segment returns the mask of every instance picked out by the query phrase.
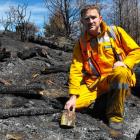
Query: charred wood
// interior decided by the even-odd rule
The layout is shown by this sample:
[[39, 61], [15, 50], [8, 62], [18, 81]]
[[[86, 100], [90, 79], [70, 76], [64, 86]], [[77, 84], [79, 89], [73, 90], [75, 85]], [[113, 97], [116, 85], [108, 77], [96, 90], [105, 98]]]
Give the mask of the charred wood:
[[11, 53], [4, 48], [0, 48], [0, 61], [2, 61], [6, 58], [10, 58], [11, 54]]
[[46, 62], [52, 65], [54, 65], [58, 62], [54, 62], [57, 61], [50, 56], [49, 55], [47, 52], [47, 50], [44, 50], [46, 49], [35, 47], [37, 48], [32, 48], [25, 50], [21, 52], [18, 52], [17, 55], [20, 59], [24, 60], [29, 59], [35, 57], [33, 58], [38, 59]]
[[53, 60], [55, 59], [51, 59], [51, 60], [47, 58], [41, 57], [34, 57], [34, 59], [39, 60], [46, 62], [49, 66], [52, 65], [56, 65], [58, 63], [54, 61]]
[[39, 56], [43, 57], [47, 57], [48, 53], [47, 55], [47, 49], [43, 47], [41, 47], [35, 46], [37, 47], [27, 49], [21, 52], [19, 52], [18, 51], [17, 56], [23, 60], [31, 58], [39, 55]]
[[45, 61], [45, 62], [50, 64], [51, 65], [58, 65], [59, 62], [60, 64], [60, 62], [52, 57], [48, 54], [47, 53], [45, 57], [40, 57], [36, 56], [35, 59]]
[[23, 108], [20, 108], [16, 109], [0, 109], [0, 119], [5, 119], [11, 117], [27, 116], [39, 115], [52, 114], [61, 112], [61, 110], [59, 109], [55, 109], [41, 108], [31, 108], [27, 109]]
[[48, 46], [48, 47], [53, 49], [60, 50], [67, 52], [72, 52], [73, 50], [73, 48], [67, 47], [67, 46], [71, 45], [69, 44], [65, 45], [65, 46], [61, 47], [57, 45], [53, 42], [49, 40], [45, 39], [41, 38], [43, 39], [37, 38], [30, 38], [29, 41], [35, 43], [42, 45], [44, 45]]
[[23, 52], [19, 52], [18, 51], [17, 56], [23, 60], [31, 58], [37, 56], [37, 53], [35, 49], [34, 48], [30, 48], [32, 49], [24, 50]]
[[0, 94], [12, 94], [20, 96], [26, 96], [24, 97], [28, 96], [26, 97], [33, 96], [42, 96], [38, 94], [38, 91], [44, 90], [45, 88], [45, 86], [43, 84], [35, 83], [34, 84], [23, 86], [18, 87], [13, 85], [11, 86], [1, 86], [0, 89]]
[[64, 72], [68, 72], [70, 68], [70, 65], [68, 64], [66, 65], [62, 65], [49, 67], [44, 69], [44, 70], [41, 71], [42, 74], [48, 74], [53, 73]]

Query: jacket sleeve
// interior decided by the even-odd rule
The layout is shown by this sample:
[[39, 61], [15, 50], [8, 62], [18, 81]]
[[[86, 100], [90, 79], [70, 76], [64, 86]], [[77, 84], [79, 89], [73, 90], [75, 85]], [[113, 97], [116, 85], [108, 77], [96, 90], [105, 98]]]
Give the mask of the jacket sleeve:
[[121, 38], [122, 45], [127, 56], [126, 57], [124, 60], [124, 63], [131, 69], [133, 69], [134, 65], [140, 62], [140, 48], [132, 38], [120, 27], [118, 27], [118, 31], [120, 35], [120, 40]]
[[79, 94], [80, 90], [80, 84], [83, 78], [82, 70], [83, 66], [83, 60], [81, 50], [79, 44], [79, 42], [77, 42], [74, 48], [73, 55], [73, 57], [70, 69], [69, 82], [69, 94], [75, 95], [79, 95], [80, 93]]

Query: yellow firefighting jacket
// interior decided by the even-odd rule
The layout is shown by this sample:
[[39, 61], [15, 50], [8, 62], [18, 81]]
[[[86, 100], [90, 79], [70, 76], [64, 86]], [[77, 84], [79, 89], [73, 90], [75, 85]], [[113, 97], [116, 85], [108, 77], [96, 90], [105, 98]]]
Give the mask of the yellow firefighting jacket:
[[[130, 36], [120, 27], [116, 27], [115, 30], [116, 35], [119, 39], [119, 44], [110, 36], [108, 34], [109, 26], [107, 26], [105, 22], [101, 22], [101, 30], [102, 32], [95, 38], [91, 37], [86, 31], [84, 33], [77, 42], [74, 48], [72, 64], [71, 64], [69, 80], [69, 92], [70, 94], [79, 95], [79, 91], [81, 84], [85, 83], [89, 87], [98, 77], [96, 73], [88, 71], [89, 67], [88, 66], [87, 59], [89, 59], [89, 54], [87, 53], [91, 53], [90, 57], [91, 56], [95, 64], [94, 64], [96, 68], [99, 73], [100, 77], [104, 77], [110, 74], [111, 74], [113, 65], [116, 61], [114, 55], [112, 47], [116, 49], [115, 50], [121, 57], [123, 62], [132, 70], [135, 64], [139, 63], [140, 61], [140, 48]], [[94, 48], [91, 44], [93, 38], [94, 46]], [[84, 43], [86, 43], [86, 47], [87, 48], [83, 49], [85, 45]]]

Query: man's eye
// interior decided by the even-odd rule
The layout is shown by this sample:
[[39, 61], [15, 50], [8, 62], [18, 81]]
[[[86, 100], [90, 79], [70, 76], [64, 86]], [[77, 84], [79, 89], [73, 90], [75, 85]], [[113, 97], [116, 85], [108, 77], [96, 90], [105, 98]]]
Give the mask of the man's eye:
[[96, 16], [92, 16], [89, 18], [93, 19], [98, 18]]
[[86, 17], [83, 19], [87, 20], [92, 19], [93, 20], [98, 17], [94, 16], [89, 16], [91, 17]]

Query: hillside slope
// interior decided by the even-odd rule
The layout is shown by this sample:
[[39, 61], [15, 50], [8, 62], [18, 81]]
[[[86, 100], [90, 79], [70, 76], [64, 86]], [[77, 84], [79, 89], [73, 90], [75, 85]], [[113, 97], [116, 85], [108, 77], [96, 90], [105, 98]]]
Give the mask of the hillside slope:
[[[40, 45], [35, 43], [24, 43], [17, 40], [12, 36], [0, 34], [0, 38], [1, 44], [0, 49], [4, 48], [7, 50], [4, 52], [10, 52], [10, 56], [4, 56], [0, 52], [0, 78], [5, 80], [16, 89], [20, 87], [25, 87], [33, 83], [38, 83], [45, 86], [42, 95], [38, 95], [34, 94], [29, 96], [27, 93], [12, 93], [0, 92], [0, 139], [3, 140], [11, 139], [16, 140], [111, 140], [115, 139], [110, 136], [108, 126], [102, 121], [103, 117], [99, 118], [104, 114], [103, 106], [98, 105], [98, 111], [91, 108], [81, 112], [77, 112], [76, 120], [76, 127], [72, 129], [65, 129], [60, 127], [59, 123], [60, 121], [61, 111], [66, 100], [67, 100], [68, 86], [68, 69], [71, 61], [72, 53], [59, 50], [51, 49], [51, 46]], [[125, 109], [125, 119], [123, 136], [119, 140], [140, 140], [140, 99], [136, 93], [140, 90], [138, 85], [137, 88], [133, 89], [133, 93], [126, 102]], [[138, 73], [140, 72], [139, 66], [137, 69]], [[1, 92], [2, 90], [3, 84], [1, 84]], [[95, 112], [98, 114], [95, 117]], [[137, 79], [140, 77], [138, 75]]]

